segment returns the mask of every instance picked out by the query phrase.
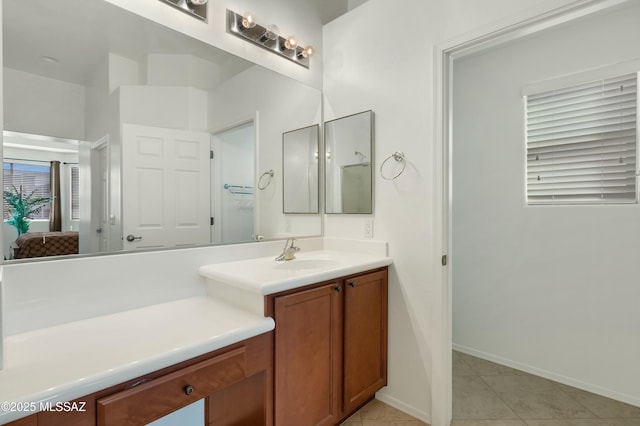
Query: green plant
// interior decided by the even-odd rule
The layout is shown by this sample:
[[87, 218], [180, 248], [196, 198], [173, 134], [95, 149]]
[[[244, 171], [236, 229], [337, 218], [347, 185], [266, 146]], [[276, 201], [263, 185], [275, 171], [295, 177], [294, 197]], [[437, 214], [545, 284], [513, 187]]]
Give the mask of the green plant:
[[19, 189], [12, 185], [12, 191], [4, 191], [3, 197], [6, 204], [9, 215], [6, 223], [15, 227], [20, 235], [28, 232], [30, 228], [29, 220], [36, 214], [40, 212], [44, 205], [50, 203], [52, 198], [34, 196], [35, 188], [30, 194], [26, 195], [20, 185]]

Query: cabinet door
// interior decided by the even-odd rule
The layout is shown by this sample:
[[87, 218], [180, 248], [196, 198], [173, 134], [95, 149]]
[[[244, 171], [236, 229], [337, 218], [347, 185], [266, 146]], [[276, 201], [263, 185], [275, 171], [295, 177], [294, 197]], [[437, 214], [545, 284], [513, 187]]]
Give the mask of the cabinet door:
[[276, 348], [275, 361], [275, 424], [279, 426], [292, 426], [333, 425], [341, 418], [340, 401], [340, 388], [342, 341], [342, 286], [336, 283], [275, 298], [275, 344]]
[[6, 424], [6, 426], [37, 426], [37, 415], [34, 414], [24, 418], [11, 422]]
[[348, 413], [356, 409], [363, 403], [374, 395], [376, 391], [386, 385], [387, 369], [387, 271], [379, 271], [346, 280], [345, 291], [344, 332], [344, 410]]

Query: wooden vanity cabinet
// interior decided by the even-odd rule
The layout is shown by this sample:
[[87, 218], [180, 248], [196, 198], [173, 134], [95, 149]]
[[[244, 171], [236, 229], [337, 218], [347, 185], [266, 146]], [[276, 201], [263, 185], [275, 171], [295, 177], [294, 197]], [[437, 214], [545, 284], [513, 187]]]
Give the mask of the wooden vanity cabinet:
[[83, 403], [83, 412], [67, 412], [43, 411], [8, 424], [13, 426], [142, 426], [196, 401], [205, 398], [205, 426], [235, 426], [240, 425], [273, 426], [273, 332], [269, 332], [227, 347], [163, 369], [78, 399], [74, 402]]
[[386, 385], [387, 369], [387, 267], [377, 270], [268, 296], [265, 302], [267, 314], [273, 317], [276, 323], [275, 338], [275, 425], [280, 426], [334, 425], [350, 415], [372, 398], [379, 389]]
[[387, 269], [345, 279], [344, 324], [344, 384], [343, 392], [344, 414], [351, 414], [371, 398], [380, 389], [387, 384], [387, 308], [388, 304]]
[[37, 414], [34, 414], [29, 416], [15, 421], [8, 424], [6, 425], [9, 426], [37, 426]]

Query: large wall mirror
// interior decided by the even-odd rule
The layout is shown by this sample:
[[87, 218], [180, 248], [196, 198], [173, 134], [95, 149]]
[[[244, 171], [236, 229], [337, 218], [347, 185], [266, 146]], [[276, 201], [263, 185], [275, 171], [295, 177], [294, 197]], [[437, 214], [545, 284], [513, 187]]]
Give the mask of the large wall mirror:
[[[299, 222], [282, 214], [282, 133], [321, 121], [320, 91], [99, 0], [35, 0], [3, 2], [3, 68], [4, 90], [3, 167], [5, 200], [3, 249], [5, 260], [71, 254], [111, 253], [126, 250], [186, 247], [210, 244], [233, 243], [289, 236], [318, 235], [322, 232], [320, 215]], [[16, 203], [34, 201], [35, 212], [28, 217], [29, 231], [15, 226]], [[270, 169], [275, 176], [263, 190], [257, 189], [257, 176]], [[31, 250], [30, 240], [48, 244], [41, 252]], [[58, 222], [49, 224], [50, 210], [57, 212]], [[59, 189], [49, 181], [59, 173]]]
[[319, 213], [319, 170], [320, 166], [319, 143], [319, 124], [283, 133], [283, 213], [288, 214], [315, 214]]
[[326, 122], [324, 131], [325, 143], [326, 180], [325, 185], [325, 213], [358, 214], [371, 214], [373, 210], [373, 111], [367, 111]]

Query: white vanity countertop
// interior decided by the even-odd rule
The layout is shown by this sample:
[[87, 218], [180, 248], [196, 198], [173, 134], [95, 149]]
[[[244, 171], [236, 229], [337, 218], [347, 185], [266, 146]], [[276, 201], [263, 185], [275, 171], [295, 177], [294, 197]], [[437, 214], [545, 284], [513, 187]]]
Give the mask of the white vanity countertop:
[[[45, 403], [70, 401], [88, 394], [264, 333], [274, 329], [274, 323], [271, 318], [255, 315], [205, 296], [179, 300], [6, 337], [4, 342], [6, 359], [4, 369], [0, 371], [0, 402]], [[0, 424], [26, 416], [34, 412], [6, 411], [0, 406]]]
[[201, 275], [209, 279], [255, 293], [262, 295], [266, 295], [344, 276], [358, 273], [392, 264], [392, 259], [385, 255], [334, 250], [319, 250], [317, 251], [305, 251], [296, 253], [296, 259], [288, 261], [275, 262], [275, 256], [207, 265], [200, 267], [199, 271]]

